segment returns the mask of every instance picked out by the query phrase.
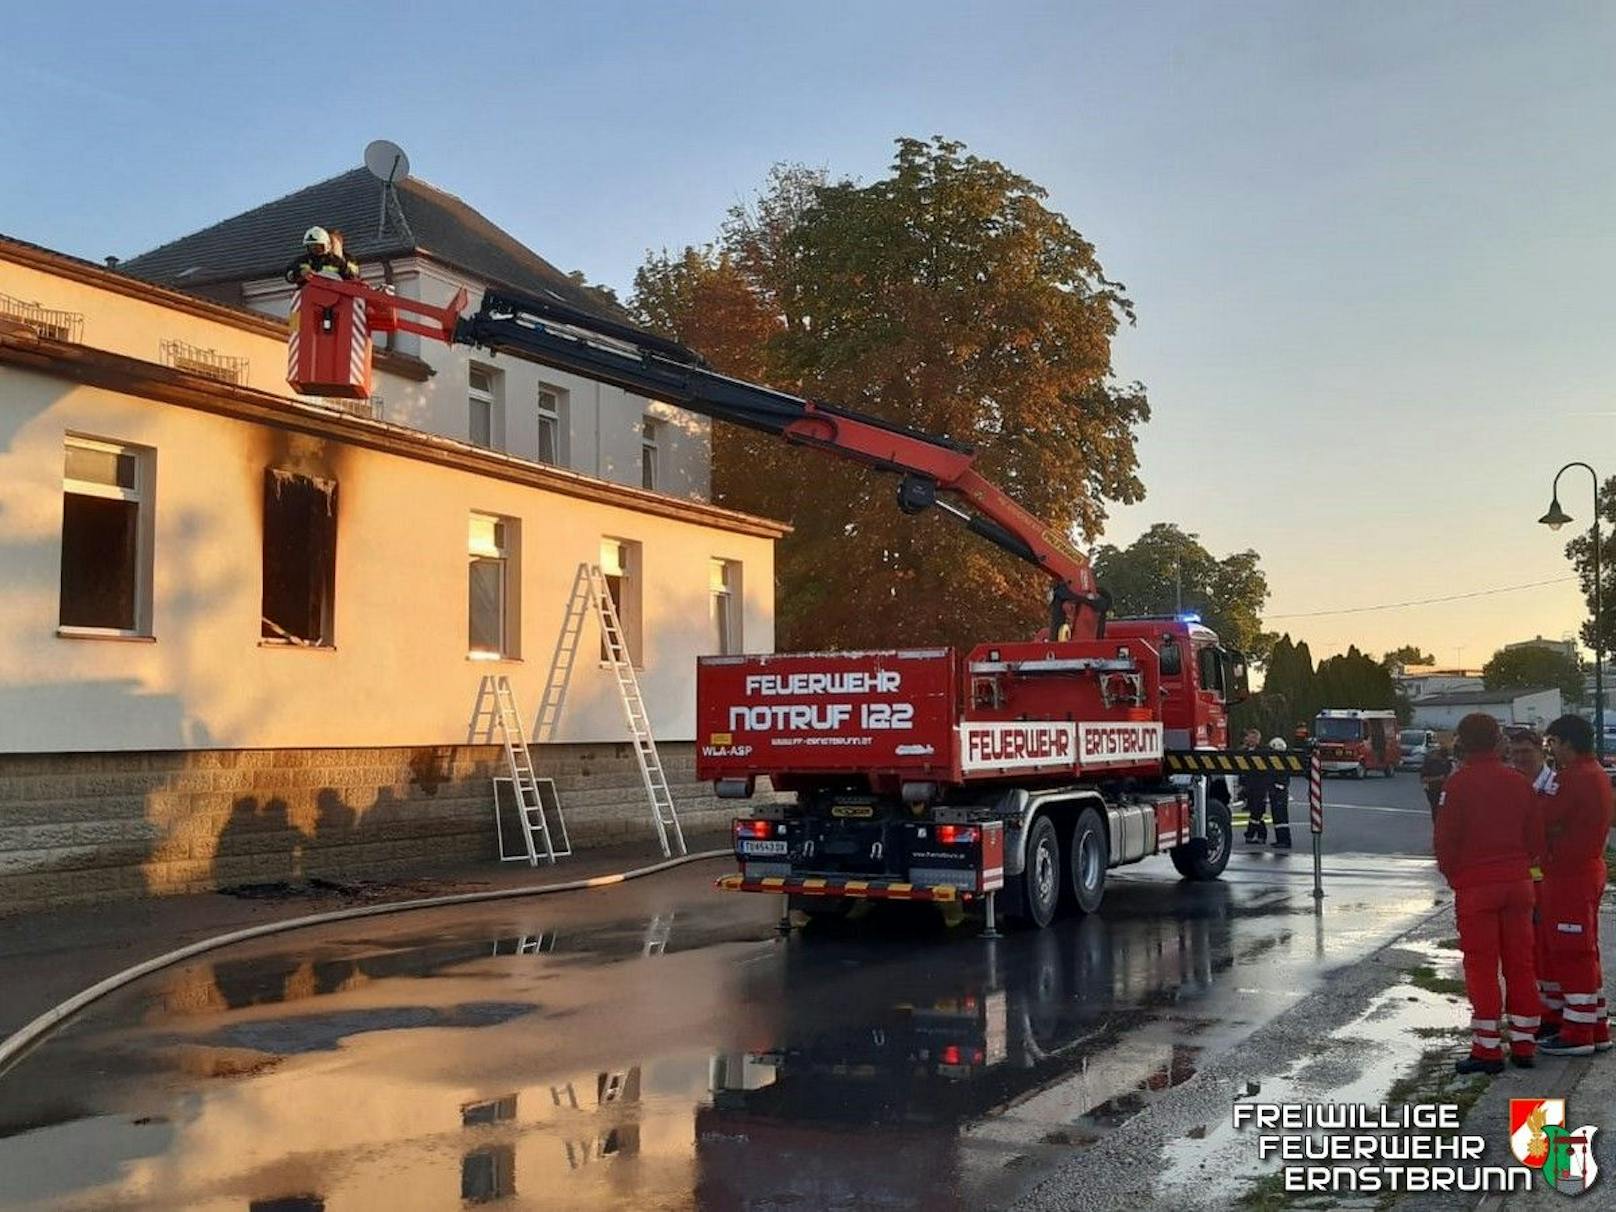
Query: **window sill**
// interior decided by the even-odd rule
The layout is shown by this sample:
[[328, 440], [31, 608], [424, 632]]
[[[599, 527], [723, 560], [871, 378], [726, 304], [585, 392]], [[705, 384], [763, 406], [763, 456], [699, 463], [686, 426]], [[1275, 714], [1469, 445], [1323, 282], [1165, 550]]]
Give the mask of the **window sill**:
[[523, 664], [523, 659], [518, 656], [487, 653], [468, 653], [466, 659], [471, 662], [482, 664]]
[[88, 639], [138, 643], [156, 643], [156, 636], [127, 631], [63, 625], [56, 628], [56, 635], [61, 638]]
[[268, 639], [260, 639], [257, 644], [258, 648], [267, 649], [329, 653], [333, 653], [337, 651], [334, 645], [299, 644], [282, 640]]
[[[598, 667], [603, 670], [610, 670], [615, 668], [614, 663], [604, 660], [598, 661]], [[632, 667], [637, 674], [645, 672], [646, 666], [642, 663], [632, 663]]]

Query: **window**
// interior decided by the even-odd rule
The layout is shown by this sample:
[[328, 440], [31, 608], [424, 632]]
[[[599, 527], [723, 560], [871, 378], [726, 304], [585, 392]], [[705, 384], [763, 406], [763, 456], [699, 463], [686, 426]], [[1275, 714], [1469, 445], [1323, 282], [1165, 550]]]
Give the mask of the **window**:
[[518, 654], [519, 612], [516, 596], [519, 580], [513, 568], [519, 522], [514, 519], [472, 513], [470, 520], [468, 548], [468, 654], [475, 659], [515, 658]]
[[271, 467], [265, 472], [263, 542], [263, 579], [261, 637], [267, 641], [301, 646], [326, 647], [333, 646], [334, 592], [337, 522], [337, 483]]
[[540, 462], [558, 466], [567, 464], [565, 441], [568, 425], [568, 393], [562, 389], [541, 384], [538, 391], [538, 458]]
[[[623, 633], [624, 642], [631, 662], [637, 666], [642, 665], [641, 625], [641, 544], [607, 537], [602, 541], [600, 567]], [[601, 636], [601, 661], [611, 661], [606, 636]]]
[[1159, 652], [1160, 670], [1163, 677], [1176, 677], [1181, 673], [1182, 667], [1181, 649], [1176, 640], [1170, 635], [1163, 634]]
[[646, 416], [643, 421], [641, 449], [641, 468], [642, 488], [655, 491], [659, 486], [659, 439], [662, 428], [662, 423]]
[[109, 634], [150, 635], [151, 533], [153, 451], [84, 437], [69, 437], [65, 443], [64, 462], [59, 623], [62, 628]]
[[504, 428], [501, 401], [502, 373], [488, 368], [474, 365], [469, 368], [468, 387], [468, 434], [470, 443], [490, 449], [504, 449]]
[[710, 563], [710, 615], [712, 626], [712, 653], [719, 655], [736, 654], [742, 652], [741, 609], [741, 566], [738, 562], [714, 559]]
[[1223, 671], [1217, 648], [1210, 645], [1196, 647], [1197, 669], [1200, 689], [1216, 693], [1222, 699], [1224, 690]]

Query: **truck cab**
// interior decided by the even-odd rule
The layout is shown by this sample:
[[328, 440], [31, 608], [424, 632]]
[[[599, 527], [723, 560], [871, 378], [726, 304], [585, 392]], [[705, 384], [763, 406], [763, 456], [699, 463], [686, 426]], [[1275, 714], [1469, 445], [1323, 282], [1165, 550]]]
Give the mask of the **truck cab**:
[[1219, 637], [1193, 614], [1111, 620], [1105, 632], [1109, 638], [1142, 639], [1158, 652], [1165, 747], [1169, 750], [1229, 747], [1228, 708], [1249, 698], [1248, 670], [1245, 655], [1221, 645]]

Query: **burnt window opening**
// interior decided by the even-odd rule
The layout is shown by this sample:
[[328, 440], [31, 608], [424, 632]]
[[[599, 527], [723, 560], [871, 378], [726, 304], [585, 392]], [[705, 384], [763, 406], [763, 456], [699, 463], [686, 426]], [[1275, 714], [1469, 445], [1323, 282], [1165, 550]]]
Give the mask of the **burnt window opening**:
[[126, 635], [149, 634], [151, 451], [73, 435], [66, 440], [64, 459], [59, 616], [60, 627]]
[[337, 483], [272, 468], [266, 469], [264, 490], [262, 639], [301, 646], [332, 647], [337, 515]]

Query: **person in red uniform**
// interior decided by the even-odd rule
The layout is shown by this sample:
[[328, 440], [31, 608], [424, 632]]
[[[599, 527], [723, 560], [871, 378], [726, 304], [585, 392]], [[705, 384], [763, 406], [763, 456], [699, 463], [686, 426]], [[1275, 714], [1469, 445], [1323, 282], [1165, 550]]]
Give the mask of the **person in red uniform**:
[[[1434, 826], [1434, 847], [1439, 868], [1453, 889], [1467, 992], [1472, 1005], [1472, 1044], [1470, 1054], [1455, 1064], [1459, 1074], [1500, 1073], [1504, 1067], [1503, 1016], [1507, 1005], [1509, 1055], [1521, 1067], [1532, 1066], [1541, 1012], [1533, 957], [1533, 892], [1530, 868], [1541, 847], [1541, 825], [1529, 782], [1499, 759], [1500, 726], [1493, 717], [1474, 712], [1459, 723], [1458, 738], [1465, 754], [1464, 764], [1447, 779]], [[1501, 997], [1498, 975], [1502, 967], [1505, 988]]]
[[[1534, 884], [1534, 959], [1543, 1010], [1539, 1036], [1545, 1038], [1558, 1033], [1564, 1002], [1558, 980], [1554, 974], [1541, 906], [1542, 882], [1541, 855], [1538, 855], [1531, 871]], [[1532, 783], [1540, 821], [1546, 818], [1549, 809], [1548, 800], [1558, 792], [1554, 769], [1546, 763], [1543, 738], [1533, 729], [1523, 729], [1510, 736], [1510, 764]]]
[[1564, 1003], [1560, 1032], [1540, 1044], [1544, 1054], [1582, 1056], [1610, 1049], [1609, 1029], [1603, 1010], [1602, 976], [1598, 942], [1598, 909], [1607, 874], [1603, 854], [1612, 820], [1612, 792], [1609, 779], [1593, 754], [1592, 725], [1578, 716], [1565, 715], [1554, 721], [1545, 732], [1556, 765], [1557, 793], [1546, 802], [1542, 903], [1543, 924], [1554, 978], [1561, 986]]

